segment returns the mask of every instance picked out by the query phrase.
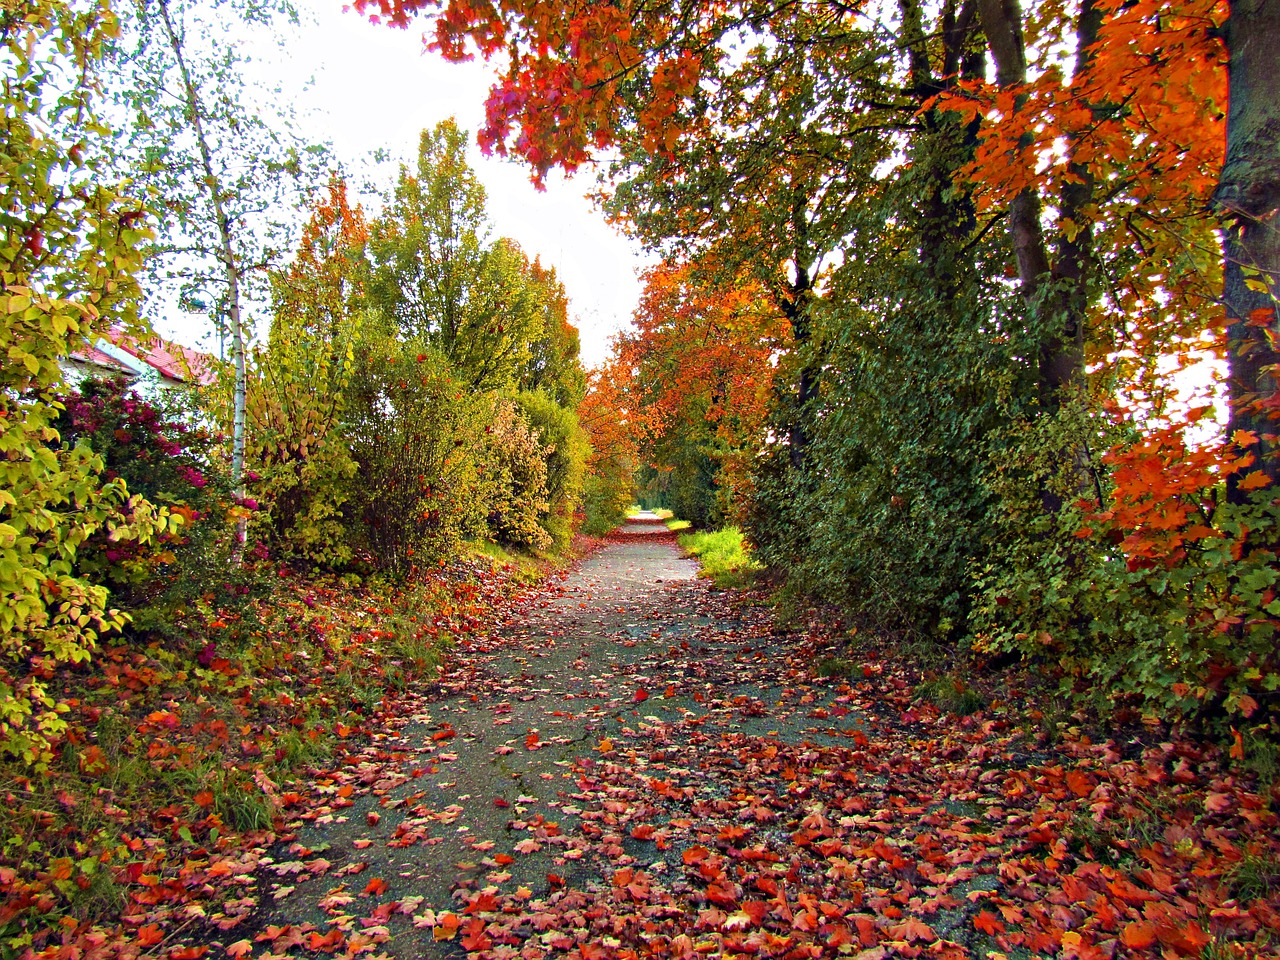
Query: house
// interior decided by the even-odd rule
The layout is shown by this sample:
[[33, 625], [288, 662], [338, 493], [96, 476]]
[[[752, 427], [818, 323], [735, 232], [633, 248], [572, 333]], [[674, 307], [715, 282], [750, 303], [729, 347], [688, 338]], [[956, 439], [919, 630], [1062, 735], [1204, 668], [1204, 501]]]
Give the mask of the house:
[[143, 393], [190, 389], [211, 384], [216, 378], [214, 357], [157, 336], [138, 338], [114, 327], [91, 343], [74, 352], [62, 362], [64, 377], [73, 384], [86, 377], [122, 376]]

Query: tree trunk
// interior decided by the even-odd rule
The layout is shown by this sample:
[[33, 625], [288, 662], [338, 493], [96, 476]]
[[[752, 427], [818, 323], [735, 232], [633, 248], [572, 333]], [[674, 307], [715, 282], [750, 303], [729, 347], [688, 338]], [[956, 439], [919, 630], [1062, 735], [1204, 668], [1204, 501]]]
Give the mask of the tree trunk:
[[[1083, 258], [1078, 260], [1079, 276], [1072, 277], [1067, 294], [1046, 292], [1046, 286], [1054, 280], [1048, 250], [1041, 225], [1041, 199], [1034, 187], [1028, 187], [1015, 196], [1009, 207], [1009, 227], [1022, 293], [1032, 318], [1043, 338], [1038, 359], [1040, 400], [1043, 409], [1051, 411], [1056, 409], [1064, 389], [1080, 381], [1083, 377], [1084, 297], [1073, 297], [1073, 292], [1084, 290]], [[1027, 81], [1027, 65], [1024, 46], [1021, 10], [1017, 0], [978, 0], [979, 14], [997, 70], [997, 82], [1000, 87], [1018, 87]]]
[[[219, 253], [227, 285], [227, 322], [231, 341], [234, 372], [231, 479], [237, 495], [243, 499], [246, 493], [243, 480], [246, 443], [246, 416], [247, 378], [245, 340], [241, 310], [239, 261], [233, 246], [231, 224], [222, 202], [220, 181], [214, 170], [210, 145], [204, 129], [199, 93], [186, 62], [183, 50], [183, 41], [175, 29], [170, 14], [167, 0], [160, 0], [158, 5], [167, 37], [182, 79], [183, 91], [200, 154], [207, 189], [218, 232], [220, 246]], [[238, 563], [242, 553], [246, 535], [246, 522], [241, 518], [236, 527], [237, 544], [236, 557]]]
[[[1259, 464], [1273, 480], [1280, 479], [1280, 458], [1276, 458], [1275, 418], [1277, 381], [1271, 367], [1279, 361], [1275, 339], [1280, 332], [1277, 304], [1280, 293], [1280, 117], [1280, 71], [1276, 51], [1280, 42], [1280, 4], [1272, 0], [1232, 0], [1226, 31], [1229, 78], [1226, 157], [1214, 198], [1225, 215], [1224, 244], [1224, 298], [1228, 322], [1230, 431], [1245, 430], [1258, 435], [1258, 442], [1249, 445]], [[1234, 501], [1244, 499], [1232, 479], [1230, 494]]]

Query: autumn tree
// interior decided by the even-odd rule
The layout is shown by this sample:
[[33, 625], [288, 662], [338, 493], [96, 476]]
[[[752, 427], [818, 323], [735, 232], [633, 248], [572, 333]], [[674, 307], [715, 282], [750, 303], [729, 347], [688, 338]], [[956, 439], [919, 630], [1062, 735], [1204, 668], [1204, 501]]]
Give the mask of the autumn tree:
[[263, 477], [255, 489], [262, 492], [273, 538], [288, 554], [330, 565], [350, 561], [352, 548], [343, 523], [343, 507], [349, 496], [348, 482], [355, 469], [342, 429], [363, 317], [363, 255], [368, 233], [361, 207], [349, 205], [345, 180], [332, 174], [326, 194], [317, 196], [291, 264], [272, 274], [272, 323], [266, 343], [252, 351], [246, 409], [252, 429], [247, 442], [248, 463]]
[[139, 292], [135, 277], [145, 236], [140, 207], [124, 197], [108, 171], [106, 129], [99, 114], [102, 54], [117, 25], [109, 11], [44, 0], [7, 5], [0, 15], [0, 99], [4, 108], [0, 158], [0, 342], [5, 362], [0, 368], [0, 586], [6, 598], [0, 609], [0, 753], [40, 767], [52, 758], [51, 746], [66, 728], [66, 707], [48, 681], [54, 665], [89, 661], [100, 637], [121, 627], [127, 618], [109, 606], [108, 590], [79, 571], [79, 552], [87, 540], [100, 533], [121, 542], [145, 541], [174, 524], [120, 481], [103, 477], [104, 461], [85, 443], [63, 444], [55, 425], [62, 408], [55, 398], [62, 375], [60, 362], [116, 322], [134, 323]]

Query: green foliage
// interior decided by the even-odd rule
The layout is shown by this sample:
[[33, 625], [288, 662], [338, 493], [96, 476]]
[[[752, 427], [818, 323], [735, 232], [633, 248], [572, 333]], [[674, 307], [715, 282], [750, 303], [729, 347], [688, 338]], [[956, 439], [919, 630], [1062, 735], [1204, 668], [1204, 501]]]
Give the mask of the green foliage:
[[545, 448], [535, 431], [511, 401], [498, 400], [487, 418], [483, 440], [478, 449], [479, 472], [482, 477], [481, 496], [488, 509], [487, 526], [499, 543], [537, 551], [547, 549], [553, 542], [540, 521], [549, 511], [548, 488], [548, 466]]
[[461, 539], [483, 530], [488, 511], [478, 478], [475, 445], [482, 434], [489, 403], [471, 395], [440, 353], [428, 345], [398, 339], [375, 324], [368, 325], [358, 345], [346, 424], [347, 438], [357, 468], [352, 517], [353, 532], [368, 550], [375, 567], [399, 577], [407, 576], [416, 560], [433, 560], [456, 549]]
[[80, 547], [100, 531], [119, 542], [148, 540], [175, 522], [129, 491], [123, 482], [102, 479], [102, 459], [85, 445], [63, 446], [55, 426], [60, 410], [52, 392], [60, 377], [59, 361], [116, 317], [129, 321], [141, 240], [137, 212], [119, 197], [102, 175], [104, 129], [94, 114], [95, 80], [103, 44], [116, 24], [102, 9], [80, 12], [59, 2], [26, 2], [0, 20], [0, 69], [3, 73], [4, 134], [0, 138], [0, 422], [0, 591], [6, 598], [0, 609], [0, 752], [43, 767], [51, 756], [50, 746], [65, 728], [64, 707], [47, 684], [55, 664], [87, 662], [101, 634], [118, 628], [125, 618], [108, 607], [108, 590], [80, 575], [77, 564]]
[[527, 420], [539, 439], [546, 465], [547, 506], [540, 516], [541, 525], [557, 549], [562, 551], [568, 547], [573, 533], [574, 518], [582, 502], [586, 461], [589, 451], [586, 435], [579, 422], [576, 413], [545, 393], [525, 391], [517, 395], [515, 401], [523, 417]]
[[[1276, 600], [1280, 572], [1274, 546], [1280, 526], [1280, 505], [1271, 489], [1256, 490], [1247, 504], [1228, 504], [1221, 476], [1209, 471], [1172, 500], [1192, 512], [1186, 521], [1163, 524], [1181, 544], [1164, 555], [1146, 556], [1129, 539], [1160, 524], [1137, 524], [1116, 511], [1111, 520], [1101, 514], [1089, 471], [1063, 462], [1052, 452], [1064, 449], [1064, 438], [1082, 436], [1084, 417], [1066, 407], [1059, 417], [1014, 430], [990, 481], [1007, 510], [999, 519], [991, 561], [975, 568], [977, 600], [972, 627], [974, 647], [983, 652], [1010, 653], [1050, 665], [1061, 678], [1062, 688], [1105, 712], [1125, 701], [1167, 718], [1226, 713], [1232, 723], [1274, 716], [1280, 701], [1280, 664], [1276, 644], [1280, 605]], [[1065, 504], [1060, 510], [1046, 510], [1039, 491], [1047, 489]], [[1100, 486], [1106, 503], [1119, 502], [1114, 480]], [[1093, 449], [1110, 444], [1110, 437], [1095, 430]], [[1131, 438], [1120, 450], [1142, 450], [1142, 443]], [[1143, 495], [1147, 503], [1162, 496], [1154, 486]]]
[[368, 303], [407, 336], [440, 352], [470, 391], [510, 390], [530, 358], [530, 345], [543, 335], [545, 288], [531, 278], [527, 260], [513, 241], [502, 239], [488, 246], [484, 191], [465, 159], [466, 135], [450, 120], [421, 135], [418, 161], [413, 174], [404, 168], [381, 216], [371, 224], [368, 251], [372, 267], [367, 289]]
[[726, 588], [739, 587], [748, 582], [752, 573], [762, 568], [751, 554], [744, 540], [744, 536], [738, 528], [730, 526], [716, 531], [685, 534], [679, 536], [678, 541], [681, 547], [691, 555], [697, 557], [701, 565], [700, 575], [711, 578], [719, 587]]
[[635, 500], [634, 464], [614, 459], [596, 463], [584, 481], [582, 510], [584, 515], [581, 530], [590, 536], [601, 536], [616, 528], [626, 517], [626, 510]]

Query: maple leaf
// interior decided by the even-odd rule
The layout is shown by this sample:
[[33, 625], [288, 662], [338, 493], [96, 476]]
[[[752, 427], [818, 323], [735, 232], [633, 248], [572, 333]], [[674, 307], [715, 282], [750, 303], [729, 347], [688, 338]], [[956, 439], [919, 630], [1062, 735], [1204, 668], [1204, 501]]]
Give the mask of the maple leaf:
[[1153, 945], [1157, 939], [1156, 929], [1152, 924], [1141, 921], [1132, 921], [1123, 928], [1120, 938], [1122, 943], [1126, 946], [1133, 949], [1144, 949]]
[[973, 918], [974, 927], [978, 930], [990, 936], [994, 936], [1005, 932], [1006, 928], [1004, 924], [993, 914], [984, 910]]
[[242, 939], [227, 946], [225, 951], [227, 955], [233, 958], [238, 958], [252, 952], [253, 948], [252, 942], [247, 939]]

